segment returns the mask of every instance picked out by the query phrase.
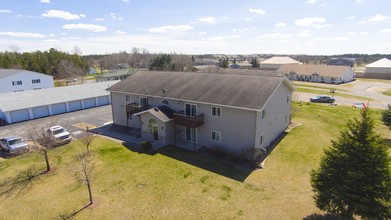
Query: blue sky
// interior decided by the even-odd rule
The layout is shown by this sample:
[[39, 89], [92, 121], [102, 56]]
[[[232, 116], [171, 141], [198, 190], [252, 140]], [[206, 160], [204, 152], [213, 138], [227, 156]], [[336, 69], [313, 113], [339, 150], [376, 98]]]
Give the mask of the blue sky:
[[133, 47], [144, 48], [152, 52], [172, 52], [188, 54], [205, 54], [209, 53], [242, 54], [264, 53], [285, 54], [302, 54], [391, 53], [391, 0], [296, 0], [292, 1], [282, 0], [229, 0], [219, 1], [194, 0], [190, 1], [182, 0], [67, 0], [0, 0], [0, 51], [10, 50], [12, 44], [22, 51], [46, 50], [52, 47], [63, 51], [72, 52], [75, 46], [79, 47], [84, 54], [101, 54], [124, 51], [130, 52]]

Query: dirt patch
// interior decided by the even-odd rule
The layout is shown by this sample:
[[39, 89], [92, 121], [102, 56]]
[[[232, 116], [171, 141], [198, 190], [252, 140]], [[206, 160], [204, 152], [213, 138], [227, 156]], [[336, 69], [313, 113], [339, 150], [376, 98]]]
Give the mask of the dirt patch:
[[292, 121], [289, 125], [287, 129], [284, 131], [288, 133], [289, 132], [293, 129], [297, 127], [302, 125], [302, 123], [298, 122], [296, 122]]

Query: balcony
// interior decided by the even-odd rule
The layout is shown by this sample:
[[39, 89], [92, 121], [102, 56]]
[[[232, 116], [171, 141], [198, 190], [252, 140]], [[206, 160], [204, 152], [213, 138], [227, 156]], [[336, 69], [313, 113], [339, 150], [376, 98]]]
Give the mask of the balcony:
[[126, 107], [126, 111], [128, 118], [131, 118], [132, 115], [138, 113], [142, 111], [144, 111], [150, 108], [150, 106], [149, 105], [145, 106], [141, 106], [139, 105], [135, 102], [133, 103], [127, 104]]
[[204, 123], [204, 114], [200, 114], [200, 115], [194, 117], [192, 116], [187, 116], [184, 111], [179, 111], [181, 112], [174, 113], [174, 123], [176, 123], [176, 124], [190, 127], [195, 128], [202, 126]]

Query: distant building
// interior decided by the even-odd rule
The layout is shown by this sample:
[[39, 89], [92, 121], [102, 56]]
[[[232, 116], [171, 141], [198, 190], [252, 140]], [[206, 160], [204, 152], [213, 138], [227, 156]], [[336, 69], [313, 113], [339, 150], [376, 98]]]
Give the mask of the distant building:
[[285, 74], [290, 80], [307, 81], [324, 83], [337, 84], [345, 83], [350, 82], [355, 79], [355, 73], [350, 67], [346, 66], [317, 65], [306, 65], [288, 64], [280, 67], [277, 71], [282, 74]]
[[289, 57], [272, 57], [272, 58], [265, 60], [261, 62], [259, 67], [260, 69], [269, 70], [275, 70], [279, 69], [282, 65], [287, 64], [299, 64], [301, 63]]
[[229, 65], [229, 68], [234, 69], [250, 69], [252, 68], [252, 64], [246, 61], [242, 61], [244, 62], [237, 62], [233, 64]]
[[353, 67], [355, 62], [355, 59], [353, 58], [331, 58], [327, 63], [327, 65], [342, 66], [348, 66]]
[[191, 64], [194, 66], [210, 66], [208, 65], [220, 66], [220, 61], [213, 59], [202, 59], [200, 60], [196, 60]]
[[367, 65], [366, 68], [364, 76], [365, 78], [382, 79], [391, 79], [391, 60], [387, 59], [388, 58], [384, 58], [377, 61]]
[[90, 67], [88, 73], [89, 74], [96, 74], [96, 69], [92, 67]]
[[133, 70], [126, 69], [124, 70], [115, 70], [108, 72], [107, 73], [96, 76], [95, 78], [97, 82], [109, 81], [116, 80], [120, 80], [124, 79], [133, 73]]
[[12, 69], [0, 69], [0, 93], [9, 92], [16, 92], [28, 90], [34, 90], [54, 87], [53, 76], [48, 75], [41, 73], [26, 70]]

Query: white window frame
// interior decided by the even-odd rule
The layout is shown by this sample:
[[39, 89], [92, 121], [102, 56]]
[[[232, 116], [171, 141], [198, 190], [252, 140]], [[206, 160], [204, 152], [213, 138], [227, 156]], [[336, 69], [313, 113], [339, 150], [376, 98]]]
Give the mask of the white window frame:
[[[193, 143], [197, 143], [198, 139], [198, 132], [196, 128], [187, 127], [186, 125], [185, 130], [185, 140], [188, 142]], [[193, 130], [194, 128], [194, 133], [191, 133], [190, 135], [190, 139], [194, 139], [193, 140], [189, 140], [187, 139], [188, 133], [187, 129], [189, 128], [189, 130]]]
[[142, 106], [142, 102], [141, 101], [142, 99], [146, 99], [147, 100], [146, 103], [147, 105], [146, 106], [150, 105], [149, 104], [149, 102], [148, 97], [139, 97], [139, 105]]
[[266, 118], [267, 110], [265, 109], [264, 108], [261, 112], [261, 117], [262, 119]]
[[39, 79], [32, 79], [32, 84], [37, 84], [41, 83], [41, 80]]
[[15, 86], [19, 85], [23, 85], [22, 81], [20, 80], [15, 80], [17, 81], [12, 81], [12, 85]]
[[[221, 132], [213, 130], [211, 130], [211, 139], [212, 141], [221, 142], [222, 136], [221, 137]], [[213, 133], [215, 133], [215, 138], [217, 133], [219, 137], [219, 140], [215, 139], [213, 139]]]
[[[211, 106], [211, 116], [221, 118], [222, 116], [222, 108], [220, 107], [215, 106]], [[215, 112], [217, 113], [217, 109], [219, 109], [219, 116], [218, 114], [214, 115], [213, 112], [214, 107], [216, 110]]]
[[125, 96], [125, 100], [129, 102], [131, 102], [131, 95], [127, 94]]

